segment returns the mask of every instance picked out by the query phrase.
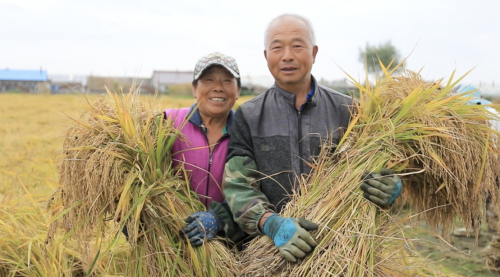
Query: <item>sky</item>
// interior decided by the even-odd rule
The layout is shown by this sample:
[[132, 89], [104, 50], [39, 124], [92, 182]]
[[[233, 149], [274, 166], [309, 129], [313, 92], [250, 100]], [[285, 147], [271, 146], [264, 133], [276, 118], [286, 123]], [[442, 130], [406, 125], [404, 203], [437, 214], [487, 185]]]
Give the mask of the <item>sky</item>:
[[494, 0], [434, 0], [430, 1], [382, 0], [316, 1], [274, 0], [232, 1], [212, 0], [208, 1], [170, 0], [157, 1], [147, 0], [136, 1], [122, 0], [0, 0], [0, 68], [19, 69], [45, 69], [48, 74], [145, 77], [150, 77], [154, 70], [193, 70], [196, 61], [204, 55], [217, 51], [235, 57], [242, 76], [271, 79], [263, 53], [264, 32], [272, 19], [283, 13], [294, 13], [307, 17], [313, 24], [319, 51], [311, 73], [318, 79], [337, 80], [345, 78], [347, 73], [357, 79], [363, 79], [365, 66], [359, 61], [359, 52], [366, 44], [377, 45], [390, 40], [403, 57], [407, 57], [406, 69], [419, 71], [426, 80], [448, 79], [455, 69], [459, 76], [473, 69], [464, 79], [464, 83], [480, 86], [495, 86], [500, 91], [500, 1]]

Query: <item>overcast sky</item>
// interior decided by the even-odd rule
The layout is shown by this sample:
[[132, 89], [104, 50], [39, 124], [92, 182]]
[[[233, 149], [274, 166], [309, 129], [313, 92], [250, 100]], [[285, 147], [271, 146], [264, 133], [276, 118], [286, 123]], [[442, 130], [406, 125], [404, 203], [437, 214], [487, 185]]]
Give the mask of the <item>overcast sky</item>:
[[408, 55], [407, 69], [417, 70], [423, 67], [422, 75], [427, 79], [447, 78], [455, 68], [460, 75], [475, 67], [464, 82], [480, 85], [480, 80], [484, 84], [500, 86], [500, 1], [494, 0], [431, 0], [408, 1], [402, 0], [296, 1], [292, 0], [238, 1], [212, 0], [208, 1], [170, 0], [157, 1], [99, 0], [0, 0], [0, 68], [21, 69], [46, 69], [50, 74], [118, 76], [132, 76], [149, 77], [153, 70], [192, 70], [198, 58], [215, 50], [235, 57], [243, 76], [270, 76], [263, 54], [263, 34], [270, 20], [283, 13], [297, 13], [310, 19], [315, 29], [319, 51], [312, 72], [318, 79], [336, 80], [346, 77], [341, 68], [353, 76], [363, 75], [363, 65], [358, 61], [359, 49], [367, 43], [378, 44], [390, 40], [404, 57]]

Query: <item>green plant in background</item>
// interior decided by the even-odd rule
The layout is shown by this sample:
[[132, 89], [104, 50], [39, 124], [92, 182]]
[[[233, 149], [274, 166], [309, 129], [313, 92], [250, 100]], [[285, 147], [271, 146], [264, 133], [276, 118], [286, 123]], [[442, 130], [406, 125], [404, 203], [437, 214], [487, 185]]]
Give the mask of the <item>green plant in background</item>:
[[367, 43], [364, 48], [359, 50], [359, 61], [365, 65], [365, 70], [370, 73], [373, 73], [377, 76], [383, 75], [383, 68], [387, 68], [389, 70], [395, 69], [399, 69], [400, 57], [399, 52], [394, 45], [392, 45], [391, 41], [387, 41], [387, 42], [379, 44], [378, 46]]

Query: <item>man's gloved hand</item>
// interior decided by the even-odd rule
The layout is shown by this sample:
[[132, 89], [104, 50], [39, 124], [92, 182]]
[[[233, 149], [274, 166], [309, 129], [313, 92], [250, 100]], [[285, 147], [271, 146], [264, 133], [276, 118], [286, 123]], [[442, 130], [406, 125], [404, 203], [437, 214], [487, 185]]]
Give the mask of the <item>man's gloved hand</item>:
[[307, 253], [311, 252], [316, 245], [316, 243], [308, 231], [316, 230], [318, 229], [318, 225], [309, 221], [304, 219], [288, 218], [283, 218], [274, 213], [265, 221], [262, 229], [264, 234], [273, 239], [274, 243], [278, 248], [281, 255], [289, 262], [296, 262], [298, 258], [304, 258]]
[[218, 221], [213, 210], [209, 210], [208, 212], [200, 212], [194, 213], [188, 217], [185, 221], [188, 225], [184, 227], [180, 230], [180, 234], [184, 239], [188, 238], [192, 246], [198, 246], [202, 245], [205, 239], [208, 241], [214, 238], [217, 234], [219, 230]]
[[364, 181], [361, 186], [361, 190], [364, 192], [364, 197], [376, 204], [382, 207], [387, 207], [393, 203], [396, 198], [400, 196], [402, 189], [402, 183], [400, 178], [396, 175], [394, 175], [394, 171], [387, 169], [381, 169], [380, 174], [374, 173], [367, 174], [362, 177]]

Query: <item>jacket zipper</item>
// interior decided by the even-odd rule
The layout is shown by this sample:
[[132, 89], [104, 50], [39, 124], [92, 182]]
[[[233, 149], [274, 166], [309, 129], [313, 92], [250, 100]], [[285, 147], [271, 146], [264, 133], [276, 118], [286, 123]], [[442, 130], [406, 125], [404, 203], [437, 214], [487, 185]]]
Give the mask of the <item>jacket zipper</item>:
[[301, 111], [298, 111], [298, 139], [299, 155], [300, 171], [299, 176], [303, 173], [304, 169], [303, 168], [302, 155], [303, 157], [302, 140], [302, 128], [301, 123], [302, 119], [301, 115]]

